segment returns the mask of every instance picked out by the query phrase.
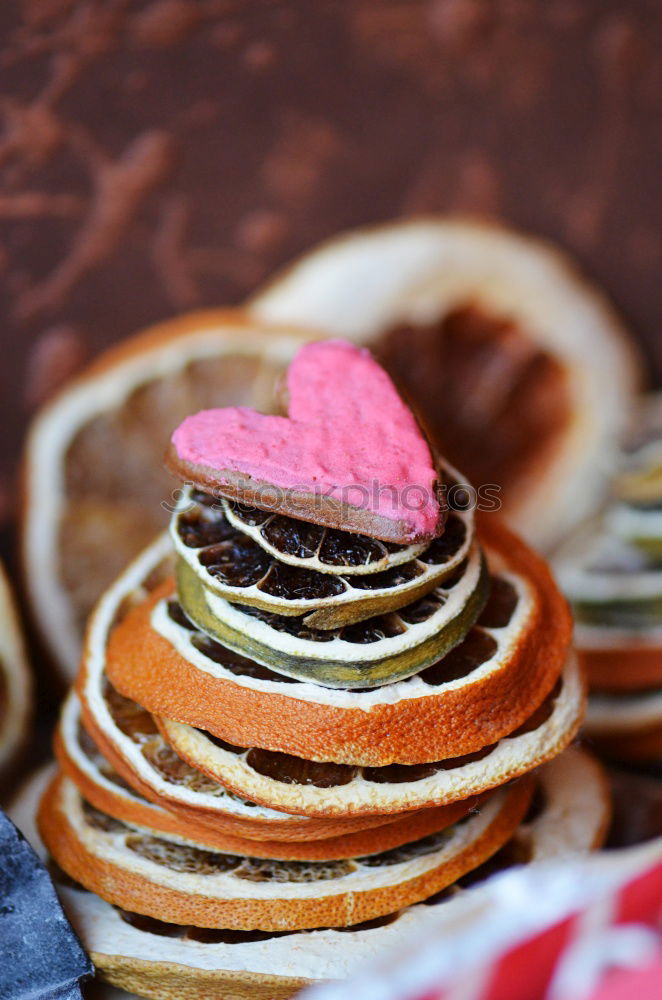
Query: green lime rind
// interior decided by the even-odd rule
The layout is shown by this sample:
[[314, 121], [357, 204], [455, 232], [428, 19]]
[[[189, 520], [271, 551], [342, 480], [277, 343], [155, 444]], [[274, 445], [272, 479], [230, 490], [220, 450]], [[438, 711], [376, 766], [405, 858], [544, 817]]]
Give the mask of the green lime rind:
[[601, 601], [595, 600], [576, 600], [571, 603], [576, 621], [582, 625], [601, 626], [610, 628], [646, 630], [660, 627], [662, 623], [662, 595], [654, 598], [613, 599]]
[[[244, 613], [245, 629], [234, 628], [212, 613], [208, 605], [204, 587], [186, 562], [178, 560], [176, 571], [179, 600], [184, 612], [193, 624], [212, 638], [233, 651], [248, 657], [283, 675], [328, 687], [347, 688], [379, 687], [413, 676], [443, 657], [462, 640], [482, 612], [489, 594], [489, 574], [485, 558], [481, 552], [480, 567], [476, 582], [457, 614], [421, 642], [404, 646], [400, 651], [359, 662], [352, 661], [351, 654], [355, 644], [339, 641], [342, 651], [337, 658], [318, 657], [304, 653], [293, 655], [273, 647], [250, 634], [255, 619]], [[407, 633], [393, 637], [393, 647], [402, 646]], [[315, 646], [311, 640], [296, 640], [302, 646]], [[415, 624], [406, 630], [417, 629]]]
[[620, 503], [614, 506], [608, 511], [606, 521], [607, 529], [630, 545], [634, 546], [653, 562], [658, 562], [662, 557], [662, 510], [659, 506], [642, 508], [629, 504]]

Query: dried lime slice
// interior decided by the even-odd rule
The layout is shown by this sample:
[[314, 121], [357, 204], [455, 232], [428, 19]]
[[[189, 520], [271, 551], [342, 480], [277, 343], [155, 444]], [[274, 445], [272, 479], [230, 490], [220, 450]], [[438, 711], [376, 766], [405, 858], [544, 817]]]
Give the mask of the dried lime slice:
[[658, 629], [662, 618], [662, 569], [657, 567], [638, 549], [598, 529], [564, 549], [557, 562], [556, 571], [561, 586], [572, 605], [577, 621], [580, 625], [613, 629]]
[[616, 504], [607, 512], [606, 525], [609, 531], [618, 536], [628, 543], [643, 551], [651, 560], [662, 561], [662, 481], [659, 485], [661, 495], [659, 500], [646, 502], [645, 504], [623, 503]]
[[350, 575], [370, 574], [386, 570], [410, 561], [425, 551], [426, 542], [404, 546], [301, 521], [282, 515], [260, 510], [235, 502], [221, 499], [223, 510], [229, 523], [256, 541], [265, 551], [286, 564], [327, 574]]
[[[283, 563], [318, 572], [346, 576], [378, 573], [414, 560], [426, 550], [426, 543], [403, 546], [369, 537], [328, 528], [220, 498], [227, 519], [232, 525], [251, 537], [266, 551]], [[470, 540], [473, 535], [473, 509], [471, 503], [471, 490], [464, 487], [462, 475], [445, 462], [439, 461], [440, 480], [443, 484], [445, 501], [450, 511], [460, 514]]]
[[[306, 626], [322, 629], [337, 628], [403, 607], [428, 594], [454, 573], [466, 558], [473, 539], [473, 519], [470, 513], [450, 512], [444, 534], [428, 545], [419, 557], [381, 571], [358, 576], [332, 574], [282, 562], [263, 548], [255, 539], [230, 523], [224, 506], [217, 504], [211, 496], [189, 488], [171, 522], [171, 535], [180, 560], [193, 572], [204, 589], [227, 600], [278, 615], [301, 617]], [[325, 530], [293, 519], [280, 518], [289, 521], [299, 538], [306, 529]]]
[[[234, 604], [206, 590], [188, 564], [180, 560], [177, 569], [178, 594], [184, 612], [195, 625], [222, 644], [257, 661], [284, 675], [309, 680], [325, 686], [350, 688], [385, 685], [417, 673], [439, 659], [462, 639], [483, 610], [489, 591], [489, 577], [484, 557], [479, 545], [474, 542], [467, 560], [453, 575], [429, 594], [394, 612], [378, 615], [362, 622], [330, 630], [311, 629], [301, 617], [289, 617], [247, 606]], [[159, 631], [157, 622], [153, 621], [154, 628]]]

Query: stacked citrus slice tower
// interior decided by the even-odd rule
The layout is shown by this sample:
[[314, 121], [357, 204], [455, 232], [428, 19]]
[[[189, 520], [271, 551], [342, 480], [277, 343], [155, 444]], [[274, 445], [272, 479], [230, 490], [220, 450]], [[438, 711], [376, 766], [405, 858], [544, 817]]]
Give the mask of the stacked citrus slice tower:
[[587, 719], [587, 731], [607, 754], [625, 760], [651, 762], [662, 760], [662, 397], [653, 395], [644, 402], [622, 456], [620, 472], [614, 483], [614, 498], [602, 518], [588, 527], [559, 554], [558, 577], [573, 605], [577, 622], [576, 641], [593, 692]]
[[599, 769], [579, 751], [547, 765], [569, 744], [584, 714], [584, 684], [570, 648], [571, 618], [544, 562], [492, 517], [476, 529], [467, 486], [432, 450], [388, 377], [364, 350], [333, 340], [304, 346], [287, 372], [288, 417], [263, 416], [245, 408], [204, 411], [183, 421], [173, 436], [166, 462], [186, 485], [167, 534], [156, 540], [106, 592], [90, 618], [78, 686], [65, 705], [55, 742], [60, 769], [42, 797], [38, 822], [47, 849], [69, 877], [102, 899], [73, 905], [84, 940], [94, 914], [93, 956], [110, 980], [150, 996], [208, 996], [221, 987], [236, 996], [285, 997], [308, 979], [332, 978], [391, 939], [393, 925], [425, 921], [423, 901], [446, 902], [497, 857], [521, 861], [597, 846], [609, 809]]

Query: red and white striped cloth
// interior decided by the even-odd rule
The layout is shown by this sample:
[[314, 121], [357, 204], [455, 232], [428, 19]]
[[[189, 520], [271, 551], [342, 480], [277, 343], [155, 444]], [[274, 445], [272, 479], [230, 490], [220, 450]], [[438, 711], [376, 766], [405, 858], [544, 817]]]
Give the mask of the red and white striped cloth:
[[401, 948], [343, 983], [326, 984], [306, 990], [300, 1000], [401, 1000], [662, 1000], [662, 838], [639, 847], [513, 869], [454, 899], [451, 906], [439, 905], [438, 921], [416, 940], [403, 940]]

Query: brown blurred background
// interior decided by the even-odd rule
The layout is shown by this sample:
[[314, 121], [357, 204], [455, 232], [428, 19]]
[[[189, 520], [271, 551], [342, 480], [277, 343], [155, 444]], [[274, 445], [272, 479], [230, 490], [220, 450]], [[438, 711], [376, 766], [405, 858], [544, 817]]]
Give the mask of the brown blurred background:
[[434, 211], [475, 212], [497, 216], [561, 242], [603, 284], [645, 346], [655, 377], [662, 375], [662, 200], [658, 191], [662, 153], [662, 7], [653, 0], [328, 0], [281, 2], [262, 0], [25, 0], [1, 4], [0, 279], [2, 286], [2, 425], [0, 513], [6, 527], [14, 505], [13, 477], [26, 422], [35, 407], [98, 350], [151, 321], [200, 305], [241, 301], [274, 267], [340, 228], [401, 215]]

